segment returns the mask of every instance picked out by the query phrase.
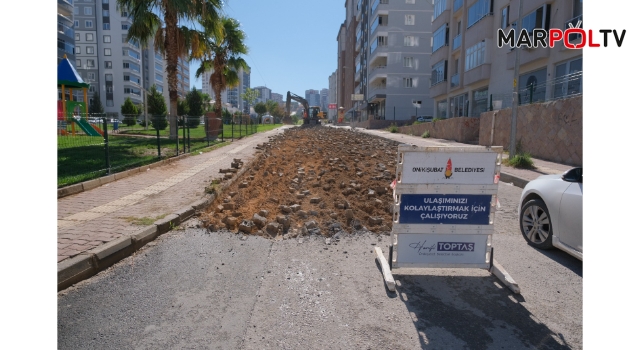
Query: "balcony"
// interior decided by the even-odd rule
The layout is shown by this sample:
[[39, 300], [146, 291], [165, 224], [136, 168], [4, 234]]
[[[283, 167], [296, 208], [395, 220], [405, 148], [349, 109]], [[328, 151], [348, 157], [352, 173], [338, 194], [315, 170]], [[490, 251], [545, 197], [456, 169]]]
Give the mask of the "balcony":
[[477, 82], [478, 82], [490, 79], [491, 67], [491, 63], [485, 63], [476, 67], [464, 72], [464, 77], [465, 85], [467, 86]]
[[376, 66], [370, 70], [369, 79], [370, 84], [375, 85], [387, 84], [386, 83], [387, 73], [386, 66]]
[[[579, 28], [584, 28], [582, 21], [583, 16], [582, 14], [580, 15], [575, 17], [565, 23], [565, 29], [569, 29], [572, 25], [573, 28], [581, 27]], [[569, 41], [571, 42], [577, 39], [580, 36], [577, 34], [570, 34], [569, 37]]]
[[448, 10], [445, 10], [433, 20], [432, 25], [433, 28], [437, 28], [446, 23], [450, 20], [450, 15], [451, 11], [447, 9]]
[[386, 84], [381, 84], [377, 85], [371, 85], [369, 88], [367, 99], [369, 103], [382, 101], [386, 99]]
[[461, 44], [462, 38], [461, 34], [458, 34], [455, 38], [454, 36], [452, 50], [456, 50], [456, 49], [460, 48]]
[[434, 97], [446, 94], [448, 86], [446, 78], [444, 80], [435, 84], [430, 86], [429, 91], [430, 96]]
[[73, 1], [67, 0], [57, 0], [58, 4], [57, 9], [58, 9], [58, 13], [63, 15], [67, 17], [72, 17], [74, 9], [73, 5]]
[[453, 10], [455, 14], [455, 12], [456, 12], [463, 7], [464, 0], [454, 0]]
[[372, 22], [370, 32], [372, 36], [378, 27], [387, 27], [388, 23], [388, 17], [389, 16], [385, 15], [384, 16], [380, 16], [374, 19], [373, 24]]
[[[526, 48], [522, 47], [520, 54], [520, 65], [537, 62], [541, 62], [549, 58], [550, 52], [550, 48], [539, 47], [537, 48]], [[510, 50], [507, 54], [507, 69], [514, 69], [515, 65], [515, 50]], [[564, 45], [561, 46], [564, 47]]]
[[451, 79], [450, 84], [450, 86], [451, 88], [455, 88], [460, 86], [460, 77], [459, 73], [455, 73], [457, 74], [452, 75], [450, 79]]
[[61, 23], [58, 23], [58, 32], [70, 38], [70, 39], [74, 39], [75, 38], [74, 34], [74, 30], [70, 27]]

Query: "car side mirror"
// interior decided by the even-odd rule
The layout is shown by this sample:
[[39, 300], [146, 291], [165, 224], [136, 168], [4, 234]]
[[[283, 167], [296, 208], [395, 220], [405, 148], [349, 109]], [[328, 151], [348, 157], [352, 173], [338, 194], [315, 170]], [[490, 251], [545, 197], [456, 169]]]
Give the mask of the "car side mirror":
[[571, 182], [582, 183], [582, 168], [573, 168], [563, 173], [562, 178], [564, 181]]

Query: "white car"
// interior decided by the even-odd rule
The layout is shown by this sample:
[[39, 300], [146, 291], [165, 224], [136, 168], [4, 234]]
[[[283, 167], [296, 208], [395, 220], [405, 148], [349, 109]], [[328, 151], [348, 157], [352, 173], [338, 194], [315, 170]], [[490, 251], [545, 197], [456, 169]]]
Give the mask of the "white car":
[[543, 175], [528, 183], [523, 190], [518, 210], [521, 233], [529, 244], [540, 249], [548, 249], [556, 247], [581, 260], [583, 256], [583, 226], [582, 221], [583, 217], [582, 202], [583, 193], [582, 168], [573, 168], [560, 175]]

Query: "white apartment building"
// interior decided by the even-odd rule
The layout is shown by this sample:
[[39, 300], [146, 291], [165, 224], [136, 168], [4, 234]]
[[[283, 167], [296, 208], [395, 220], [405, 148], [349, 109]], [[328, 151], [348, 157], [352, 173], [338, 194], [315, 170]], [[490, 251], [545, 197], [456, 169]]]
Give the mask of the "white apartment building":
[[[169, 93], [166, 69], [166, 62], [161, 54], [153, 51], [153, 38], [145, 49], [138, 42], [126, 40], [131, 20], [128, 13], [118, 8], [116, 0], [74, 0], [74, 14], [76, 63], [77, 70], [85, 82], [90, 83], [89, 98], [93, 97], [93, 92], [98, 91], [104, 109], [109, 116], [122, 118], [120, 114], [120, 108], [128, 96], [136, 105], [141, 105], [144, 101], [143, 91], [155, 84], [157, 89], [164, 95], [166, 104], [169, 110]], [[189, 89], [189, 66], [185, 60], [180, 58], [178, 68], [178, 97], [183, 99]]]
[[[238, 75], [240, 80], [238, 85], [224, 90], [221, 94], [221, 99], [224, 106], [222, 107], [238, 109], [245, 113], [248, 113], [248, 105], [242, 100], [241, 96], [250, 86], [250, 67], [247, 72], [242, 68], [241, 68]], [[210, 84], [210, 77], [213, 71], [205, 71], [202, 76], [202, 92], [208, 94], [215, 101], [215, 94]]]

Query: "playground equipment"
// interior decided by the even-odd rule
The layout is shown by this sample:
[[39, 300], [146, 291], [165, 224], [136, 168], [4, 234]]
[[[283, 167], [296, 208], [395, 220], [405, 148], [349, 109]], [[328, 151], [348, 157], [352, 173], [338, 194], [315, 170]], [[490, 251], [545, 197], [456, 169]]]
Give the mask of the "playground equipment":
[[[103, 131], [98, 127], [87, 122], [88, 108], [87, 89], [91, 86], [87, 83], [85, 83], [65, 55], [59, 64], [58, 69], [58, 86], [61, 90], [61, 100], [58, 101], [58, 131], [59, 135], [67, 135], [66, 123], [70, 121], [72, 129], [71, 134], [76, 136], [76, 124], [86, 134], [90, 136], [103, 136]], [[83, 91], [84, 102], [73, 101], [73, 88], [80, 89]], [[66, 100], [67, 87], [69, 94], [70, 100]], [[76, 117], [75, 111], [78, 111], [79, 117]]]

